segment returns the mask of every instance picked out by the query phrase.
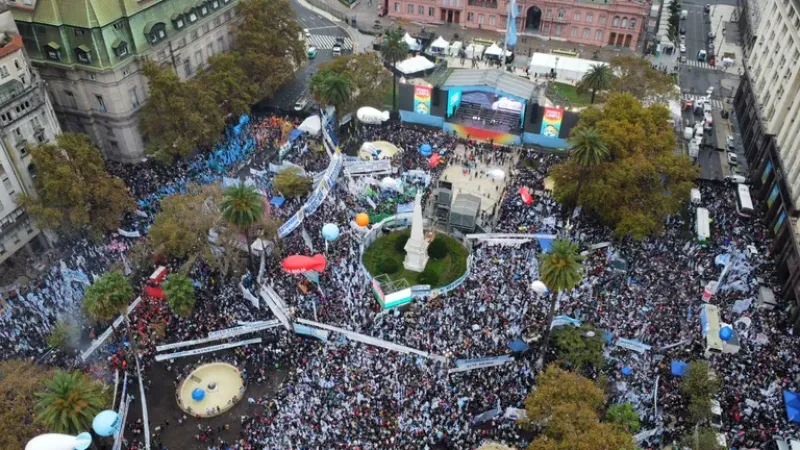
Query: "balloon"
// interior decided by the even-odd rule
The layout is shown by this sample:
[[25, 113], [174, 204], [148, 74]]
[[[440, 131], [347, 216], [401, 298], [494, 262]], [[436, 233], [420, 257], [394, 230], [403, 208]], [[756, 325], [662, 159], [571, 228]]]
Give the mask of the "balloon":
[[322, 231], [322, 235], [325, 240], [330, 241], [335, 241], [339, 236], [340, 232], [339, 228], [336, 224], [328, 223], [323, 226]]
[[203, 400], [205, 396], [205, 391], [200, 388], [196, 388], [192, 391], [191, 395], [193, 400], [198, 401], [198, 402]]
[[39, 435], [30, 440], [25, 446], [25, 450], [86, 450], [91, 444], [91, 433], [85, 432], [77, 436], [51, 433]]
[[103, 437], [107, 437], [112, 435], [119, 431], [121, 423], [118, 413], [112, 410], [105, 410], [96, 415], [92, 423], [92, 427], [96, 434]]
[[365, 213], [359, 213], [358, 215], [357, 213], [355, 220], [357, 225], [361, 227], [365, 227], [365, 226], [369, 225], [369, 216]]
[[623, 367], [621, 370], [622, 374], [626, 376], [628, 376], [632, 374], [632, 369], [629, 367]]
[[398, 182], [390, 177], [386, 177], [381, 180], [380, 185], [381, 189], [386, 190], [399, 191], [399, 187]]
[[733, 335], [733, 331], [730, 327], [726, 326], [720, 329], [719, 334], [720, 339], [726, 342], [731, 339]]
[[531, 283], [531, 289], [538, 294], [545, 294], [548, 290], [547, 286], [541, 281], [537, 280]]
[[487, 170], [487, 174], [490, 178], [498, 180], [502, 180], [505, 178], [505, 174], [503, 170], [499, 169], [492, 169], [488, 171]]
[[432, 148], [431, 145], [427, 144], [423, 144], [419, 147], [419, 151], [423, 156], [427, 157], [431, 156], [432, 152]]
[[428, 160], [430, 168], [432, 168], [436, 167], [439, 163], [441, 159], [439, 153], [433, 153], [433, 155]]
[[312, 257], [297, 255], [290, 256], [284, 259], [281, 264], [284, 270], [289, 273], [297, 274], [312, 271], [323, 272], [325, 269], [327, 261], [324, 255], [318, 254]]
[[76, 442], [74, 448], [76, 450], [85, 450], [90, 447], [92, 442], [92, 438], [91, 433], [87, 432], [81, 432], [76, 438]]

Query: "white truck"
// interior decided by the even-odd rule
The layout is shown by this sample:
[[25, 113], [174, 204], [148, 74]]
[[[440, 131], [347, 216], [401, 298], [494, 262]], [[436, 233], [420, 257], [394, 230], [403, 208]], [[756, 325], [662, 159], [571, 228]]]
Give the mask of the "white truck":
[[681, 20], [686, 20], [688, 16], [688, 10], [685, 9], [681, 11], [680, 16]]

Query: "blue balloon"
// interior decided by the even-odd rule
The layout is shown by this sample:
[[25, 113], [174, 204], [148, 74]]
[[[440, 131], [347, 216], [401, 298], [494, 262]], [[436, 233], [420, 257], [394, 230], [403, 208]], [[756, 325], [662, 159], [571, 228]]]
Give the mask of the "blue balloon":
[[427, 144], [422, 144], [419, 148], [420, 153], [424, 156], [427, 157], [431, 156], [432, 152], [432, 148], [431, 145]]
[[632, 374], [632, 370], [631, 368], [626, 366], [621, 369], [622, 374], [626, 376], [628, 376]]
[[205, 396], [205, 392], [202, 388], [197, 388], [193, 390], [191, 395], [193, 400], [198, 401], [198, 402], [203, 400]]
[[339, 227], [335, 224], [330, 223], [323, 225], [322, 231], [322, 235], [325, 240], [330, 241], [334, 241], [339, 238], [340, 231]]
[[96, 434], [102, 437], [107, 437], [112, 435], [119, 431], [121, 423], [120, 418], [118, 413], [112, 410], [104, 410], [97, 415], [93, 420], [92, 427]]
[[88, 449], [91, 445], [92, 441], [92, 435], [88, 432], [82, 432], [76, 436], [75, 450], [84, 450]]
[[720, 329], [719, 334], [720, 339], [726, 342], [731, 339], [733, 335], [733, 331], [730, 327], [726, 326]]

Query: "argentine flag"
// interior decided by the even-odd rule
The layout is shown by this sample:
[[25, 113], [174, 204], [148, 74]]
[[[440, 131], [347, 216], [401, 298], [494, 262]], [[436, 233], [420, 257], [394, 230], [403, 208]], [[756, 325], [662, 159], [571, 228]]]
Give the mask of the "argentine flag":
[[518, 10], [516, 0], [511, 0], [508, 5], [508, 18], [509, 22], [507, 28], [506, 38], [506, 42], [507, 46], [512, 47], [516, 45], [517, 41], [517, 37], [516, 20], [518, 16]]

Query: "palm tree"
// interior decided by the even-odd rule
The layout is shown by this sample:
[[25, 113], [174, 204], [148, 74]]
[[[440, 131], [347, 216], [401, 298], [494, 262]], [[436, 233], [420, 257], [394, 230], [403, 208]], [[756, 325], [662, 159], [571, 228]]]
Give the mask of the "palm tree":
[[311, 80], [310, 92], [320, 104], [329, 105], [336, 107], [336, 115], [338, 116], [342, 113], [341, 108], [350, 100], [353, 89], [353, 80], [345, 73], [338, 73], [331, 71], [323, 71], [314, 75]]
[[92, 380], [86, 375], [79, 372], [62, 371], [57, 371], [53, 378], [44, 383], [44, 391], [36, 394], [39, 399], [36, 405], [37, 420], [46, 426], [49, 431], [74, 435], [88, 430], [94, 417], [100, 412], [108, 407], [109, 398], [103, 384], [98, 381]]
[[220, 205], [223, 218], [231, 225], [237, 228], [245, 237], [247, 246], [249, 269], [255, 278], [256, 273], [254, 267], [251, 250], [251, 231], [252, 227], [261, 221], [265, 212], [264, 197], [253, 187], [240, 184], [227, 188], [223, 193], [223, 198]]
[[406, 57], [408, 53], [408, 45], [403, 39], [402, 31], [398, 29], [388, 30], [384, 36], [381, 47], [380, 53], [384, 61], [390, 64], [390, 69], [393, 75], [392, 98], [392, 109], [396, 111], [396, 86], [397, 78], [395, 64]]
[[579, 166], [581, 171], [573, 198], [571, 218], [578, 203], [581, 190], [589, 175], [590, 170], [603, 162], [609, 155], [609, 150], [600, 133], [596, 128], [590, 127], [576, 129], [571, 133], [568, 142], [570, 146], [570, 157], [573, 162]]
[[547, 349], [550, 333], [550, 326], [554, 317], [557, 298], [560, 292], [572, 290], [582, 280], [583, 258], [578, 252], [578, 245], [565, 239], [557, 239], [552, 242], [549, 253], [543, 253], [539, 255], [539, 267], [541, 280], [550, 291], [550, 304], [548, 314], [545, 322], [539, 357], [537, 361], [537, 367], [541, 368]]
[[83, 307], [90, 318], [96, 321], [108, 321], [125, 312], [129, 304], [134, 299], [134, 293], [128, 279], [119, 271], [113, 271], [105, 274], [86, 289], [83, 300]]
[[611, 67], [605, 64], [593, 64], [590, 68], [583, 76], [581, 82], [583, 88], [592, 90], [591, 103], [594, 104], [596, 93], [610, 88], [612, 80], [614, 75]]
[[194, 309], [196, 300], [195, 295], [195, 289], [192, 280], [186, 276], [181, 274], [170, 274], [166, 279], [163, 285], [164, 292], [171, 309], [177, 314], [183, 317], [190, 317]]

